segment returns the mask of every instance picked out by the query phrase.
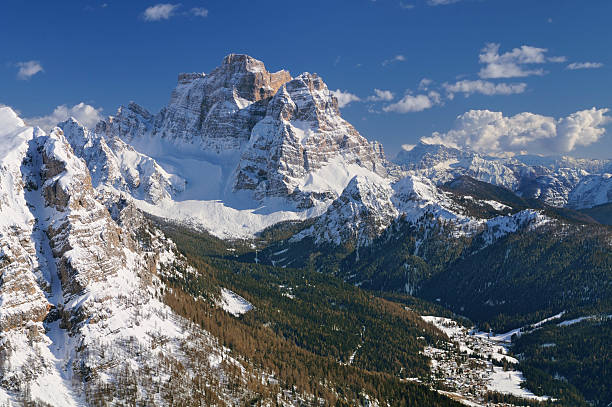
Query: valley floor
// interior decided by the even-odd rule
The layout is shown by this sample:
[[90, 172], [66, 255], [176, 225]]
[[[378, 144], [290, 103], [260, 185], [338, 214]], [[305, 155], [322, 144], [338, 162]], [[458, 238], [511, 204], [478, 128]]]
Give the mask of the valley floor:
[[477, 406], [482, 405], [492, 405], [486, 403], [487, 392], [494, 392], [526, 399], [541, 401], [549, 400], [549, 397], [537, 396], [520, 385], [524, 382], [523, 374], [513, 367], [518, 364], [518, 360], [508, 354], [508, 342], [505, 335], [498, 336], [490, 335], [465, 328], [452, 319], [433, 316], [422, 316], [424, 320], [436, 326], [446, 334], [451, 341], [440, 348], [429, 346], [425, 347], [424, 354], [431, 359], [431, 373], [435, 388], [443, 389], [442, 393], [467, 405]]

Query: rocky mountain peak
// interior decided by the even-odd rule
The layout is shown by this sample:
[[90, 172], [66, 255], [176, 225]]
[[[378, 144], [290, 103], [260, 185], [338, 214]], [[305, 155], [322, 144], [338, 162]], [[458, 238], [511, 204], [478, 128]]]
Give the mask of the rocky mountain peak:
[[326, 211], [311, 228], [296, 236], [293, 240], [298, 240], [307, 236], [313, 236], [316, 243], [331, 243], [338, 245], [351, 242], [361, 246], [367, 245], [385, 229], [399, 213], [391, 201], [394, 191], [384, 180], [371, 178], [358, 175], [352, 178], [340, 196], [332, 202]]
[[289, 72], [282, 70], [274, 73], [268, 72], [263, 62], [244, 54], [230, 54], [224, 58], [222, 64], [210, 73], [206, 78], [211, 84], [213, 88], [224, 88], [229, 89], [239, 97], [248, 101], [253, 102], [268, 98], [275, 94], [282, 85], [291, 79]]
[[58, 124], [57, 126], [62, 129], [64, 136], [71, 146], [77, 155], [84, 149], [86, 145], [90, 144], [95, 136], [95, 133], [91, 132], [74, 118], [72, 117]]
[[283, 109], [280, 115], [283, 120], [300, 120], [304, 121], [313, 120], [317, 120], [319, 125], [323, 124], [328, 127], [334, 124], [329, 122], [326, 118], [333, 119], [340, 116], [337, 100], [331, 93], [322, 79], [316, 74], [304, 73], [285, 84], [282, 92], [278, 92], [280, 97], [276, 100], [277, 104], [272, 103], [271, 110], [276, 111], [278, 101]]
[[320, 77], [315, 74], [303, 73], [282, 86], [269, 102], [265, 117], [253, 127], [248, 145], [241, 157], [236, 173], [234, 190], [254, 190], [257, 197], [274, 196], [290, 196], [304, 207], [310, 207], [318, 201], [330, 200], [340, 195], [353, 176], [364, 171], [375, 177], [387, 177], [389, 173], [387, 164], [378, 145], [372, 145], [349, 123], [341, 117], [336, 100]]

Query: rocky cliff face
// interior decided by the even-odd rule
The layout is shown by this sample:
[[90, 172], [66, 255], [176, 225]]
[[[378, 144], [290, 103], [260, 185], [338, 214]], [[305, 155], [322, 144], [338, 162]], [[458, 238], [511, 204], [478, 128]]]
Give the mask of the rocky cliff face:
[[208, 75], [202, 74], [179, 74], [179, 82], [172, 94], [168, 106], [160, 112], [156, 119], [156, 133], [164, 137], [179, 138], [191, 143], [200, 144], [203, 149], [218, 152], [229, 149], [238, 149], [249, 140], [251, 128], [264, 116], [266, 106], [269, 100], [283, 84], [292, 78], [286, 70], [273, 73], [268, 72], [262, 62], [246, 55], [230, 54], [224, 58], [222, 64]]
[[265, 116], [253, 129], [248, 146], [243, 153], [236, 172], [235, 190], [253, 189], [258, 197], [271, 196], [303, 196], [307, 199], [319, 199], [327, 193], [330, 198], [342, 191], [315, 187], [310, 190], [307, 186], [309, 179], [316, 177], [318, 171], [327, 166], [335, 167], [339, 171], [353, 165], [383, 177], [389, 174], [379, 145], [372, 145], [364, 138], [347, 122], [341, 118], [336, 99], [318, 75], [305, 73], [283, 85], [270, 102]]
[[44, 292], [49, 289], [37, 253], [37, 249], [31, 235], [35, 234], [36, 220], [30, 211], [25, 196], [27, 190], [33, 187], [22, 180], [22, 164], [28, 161], [28, 153], [30, 142], [35, 133], [34, 129], [26, 127], [22, 120], [9, 108], [1, 107], [0, 112], [0, 284], [0, 331], [15, 329], [27, 329], [31, 323], [42, 322], [50, 307]]

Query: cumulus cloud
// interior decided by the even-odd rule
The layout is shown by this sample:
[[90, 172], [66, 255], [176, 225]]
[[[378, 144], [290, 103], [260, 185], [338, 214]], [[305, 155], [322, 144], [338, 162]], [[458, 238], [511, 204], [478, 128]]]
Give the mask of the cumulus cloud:
[[405, 56], [400, 54], [397, 55], [389, 59], [383, 61], [381, 65], [386, 66], [392, 63], [397, 62], [402, 62], [406, 60]]
[[387, 90], [374, 89], [374, 95], [369, 96], [367, 99], [369, 101], [389, 101], [393, 100], [394, 96], [394, 95], [391, 91]]
[[486, 65], [479, 71], [479, 76], [486, 79], [493, 78], [503, 78], [524, 77], [534, 75], [544, 75], [545, 71], [541, 68], [533, 69], [528, 66], [535, 64], [543, 64], [547, 62], [559, 63], [566, 61], [565, 57], [546, 57], [548, 50], [544, 48], [540, 48], [524, 45], [511, 51], [501, 54], [499, 52], [500, 44], [492, 43], [488, 43], [481, 51], [479, 55], [479, 63]]
[[338, 101], [338, 104], [339, 108], [342, 108], [353, 102], [360, 101], [362, 100], [357, 96], [347, 91], [343, 91], [339, 89], [338, 89], [334, 91], [331, 91], [332, 95], [335, 96]]
[[163, 4], [159, 4], [149, 7], [144, 11], [143, 16], [146, 21], [155, 21], [166, 20], [172, 17], [177, 9], [180, 5], [178, 4], [173, 4], [165, 3]]
[[494, 112], [486, 110], [472, 110], [460, 115], [457, 119], [453, 129], [445, 133], [434, 133], [429, 137], [425, 137], [421, 140], [430, 144], [442, 144], [453, 147], [462, 148], [468, 147], [478, 152], [496, 155], [505, 155], [526, 152], [534, 154], [566, 153], [571, 151], [577, 146], [586, 146], [598, 141], [605, 132], [604, 126], [612, 120], [607, 114], [609, 109], [593, 109], [575, 112], [566, 117], [557, 119], [527, 112], [508, 117], [503, 116], [502, 112]]
[[604, 65], [603, 63], [595, 62], [578, 62], [574, 63], [570, 63], [566, 68], [570, 70], [587, 69], [595, 69], [603, 67]]
[[427, 94], [421, 94], [415, 95], [407, 94], [397, 102], [383, 107], [383, 111], [387, 112], [406, 113], [423, 111], [441, 103], [440, 94], [434, 91], [432, 91]]
[[39, 61], [30, 60], [32, 61], [19, 62], [15, 65], [19, 68], [17, 75], [17, 78], [21, 80], [28, 80], [33, 76], [40, 72], [44, 72], [43, 68]]
[[448, 93], [450, 98], [452, 99], [455, 93], [462, 93], [467, 97], [475, 93], [478, 93], [486, 95], [506, 95], [523, 93], [526, 89], [527, 85], [524, 83], [494, 83], [489, 81], [477, 80], [462, 80], [451, 84], [447, 83], [442, 84], [444, 88]]
[[199, 8], [195, 7], [197, 8], [193, 8], [190, 10], [191, 12], [194, 16], [203, 17], [207, 17], [208, 15], [208, 10], [204, 8]]
[[55, 127], [59, 123], [66, 120], [70, 117], [74, 118], [85, 127], [92, 128], [103, 118], [101, 114], [102, 109], [81, 102], [78, 104], [71, 107], [64, 105], [57, 106], [51, 114], [44, 116], [25, 119], [24, 120], [28, 125], [41, 127], [44, 131], [49, 131]]
[[399, 4], [400, 8], [407, 10], [415, 8], [415, 4], [405, 3], [401, 1], [400, 2]]

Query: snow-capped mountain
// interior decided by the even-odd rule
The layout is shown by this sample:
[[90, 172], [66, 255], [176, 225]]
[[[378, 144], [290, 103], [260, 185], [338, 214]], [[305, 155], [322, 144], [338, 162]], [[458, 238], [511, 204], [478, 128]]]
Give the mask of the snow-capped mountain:
[[[553, 157], [521, 156], [505, 158], [486, 156], [470, 151], [465, 151], [450, 147], [421, 142], [411, 149], [400, 151], [393, 161], [407, 171], [428, 177], [437, 184], [448, 182], [463, 174], [482, 181], [507, 188], [526, 198], [536, 198], [551, 206], [583, 208], [609, 202], [602, 198], [607, 192], [598, 191], [589, 192], [601, 197], [595, 200], [586, 200], [581, 204], [575, 204], [583, 192], [578, 192], [578, 186], [587, 176], [602, 174], [610, 171], [612, 160], [598, 160], [576, 159], [569, 157], [551, 158]], [[597, 187], [606, 188], [600, 183], [596, 183]], [[594, 183], [590, 183], [591, 188], [596, 188]]]
[[[140, 210], [207, 230], [220, 238], [251, 237], [265, 228], [285, 220], [303, 220], [323, 215], [329, 221], [332, 212], [352, 213], [355, 209], [340, 208], [347, 204], [347, 197], [353, 195], [351, 181], [358, 177], [359, 183], [371, 187], [358, 205], [375, 208], [388, 208], [389, 195], [383, 192], [393, 190], [392, 206], [399, 215], [412, 211], [416, 219], [423, 214], [422, 201], [453, 218], [461, 218], [462, 210], [444, 203], [443, 194], [436, 188], [461, 176], [467, 176], [512, 190], [520, 196], [539, 199], [551, 206], [584, 208], [609, 202], [606, 173], [612, 166], [612, 161], [520, 156], [509, 158], [492, 157], [439, 145], [420, 143], [410, 150], [401, 151], [392, 164], [386, 159], [381, 145], [367, 140], [341, 117], [336, 99], [318, 75], [305, 73], [294, 78], [286, 71], [268, 72], [263, 63], [249, 56], [230, 54], [209, 74], [199, 73], [181, 74], [167, 106], [155, 115], [134, 103], [118, 109], [117, 114], [98, 124], [94, 130], [86, 129], [73, 119], [59, 124], [76, 155], [85, 160], [98, 196], [111, 201], [118, 196], [129, 196]], [[419, 198], [401, 199], [407, 176], [421, 185], [431, 183], [432, 196], [424, 200]], [[350, 217], [340, 222], [348, 230], [354, 229]], [[389, 211], [383, 210], [379, 217], [386, 218]], [[374, 195], [380, 201], [372, 205]]]
[[569, 194], [567, 206], [578, 209], [588, 208], [612, 202], [612, 173], [605, 173], [601, 174], [594, 174], [583, 177], [576, 186]]
[[[209, 73], [181, 74], [167, 106], [155, 116], [134, 103], [119, 109], [116, 115], [98, 124], [94, 131], [64, 130], [79, 138], [83, 132], [88, 140], [86, 149], [99, 152], [81, 154], [91, 169], [96, 169], [102, 181], [96, 183], [96, 187], [103, 184], [131, 194], [141, 209], [160, 216], [173, 218], [208, 230], [220, 237], [247, 237], [279, 221], [305, 219], [322, 214], [335, 198], [339, 197], [354, 176], [358, 175], [373, 179], [392, 179], [395, 166], [386, 161], [381, 144], [368, 141], [341, 117], [336, 99], [318, 75], [305, 73], [293, 78], [285, 71], [269, 73], [262, 62], [247, 55], [227, 55], [219, 67]], [[115, 164], [101, 165], [109, 154], [101, 152], [107, 147], [112, 151]], [[122, 172], [106, 170], [117, 165]], [[126, 154], [132, 148], [140, 155]]]
[[268, 197], [293, 197], [304, 206], [312, 206], [305, 197], [314, 192], [313, 200], [325, 200], [328, 194], [335, 198], [353, 177], [347, 174], [336, 183], [312, 185], [314, 180], [308, 176], [324, 167], [336, 167], [351, 174], [350, 165], [384, 176], [387, 172], [382, 151], [379, 145], [371, 144], [348, 123], [341, 118], [336, 99], [318, 75], [305, 73], [293, 79], [286, 70], [270, 74], [262, 62], [246, 55], [227, 55], [219, 67], [208, 74], [181, 74], [167, 106], [154, 116], [135, 104], [120, 108], [117, 115], [98, 125], [95, 132], [107, 136], [116, 136], [133, 145], [142, 152], [156, 158], [160, 155], [160, 143], [171, 143], [176, 150], [191, 154], [213, 165], [224, 167], [219, 174], [224, 179], [218, 194], [229, 188], [234, 191], [253, 190], [257, 199]]
[[298, 241], [307, 236], [313, 236], [316, 243], [331, 243], [337, 245], [354, 242], [358, 245], [367, 245], [392, 223], [391, 222], [398, 216], [398, 212], [391, 200], [393, 191], [387, 183], [373, 181], [363, 176], [355, 176], [340, 196], [332, 203], [324, 214], [318, 218], [315, 224], [310, 228], [293, 237], [291, 241]]
[[[250, 237], [267, 227], [286, 220], [302, 220], [324, 215], [324, 219], [355, 211], [344, 207], [347, 196], [351, 196], [350, 184], [357, 176], [363, 185], [377, 186], [367, 196], [377, 195], [379, 200], [373, 207], [387, 208], [389, 197], [381, 191], [394, 190], [392, 205], [397, 214], [411, 212], [417, 219], [423, 212], [421, 199], [400, 199], [405, 176], [414, 176], [422, 184], [431, 182], [434, 189], [463, 175], [508, 188], [522, 196], [537, 198], [553, 206], [587, 207], [607, 201], [604, 183], [592, 183], [571, 193], [587, 175], [604, 173], [612, 162], [563, 158], [553, 159], [531, 156], [508, 158], [490, 157], [445, 146], [420, 143], [409, 151], [400, 152], [393, 163], [387, 162], [381, 144], [369, 142], [341, 117], [336, 100], [320, 77], [306, 72], [294, 78], [286, 71], [268, 72], [263, 63], [249, 56], [230, 54], [209, 74], [199, 73], [181, 74], [167, 106], [155, 115], [134, 103], [118, 109], [117, 114], [98, 124], [94, 130], [86, 129], [72, 119], [60, 124], [76, 155], [86, 161], [97, 194], [107, 200], [122, 194], [130, 197], [141, 210], [206, 230], [220, 237]], [[460, 209], [451, 210], [439, 190], [427, 202], [453, 218], [462, 217]], [[346, 231], [356, 229], [349, 218], [339, 221]], [[365, 207], [372, 206], [370, 202], [359, 202]]]

